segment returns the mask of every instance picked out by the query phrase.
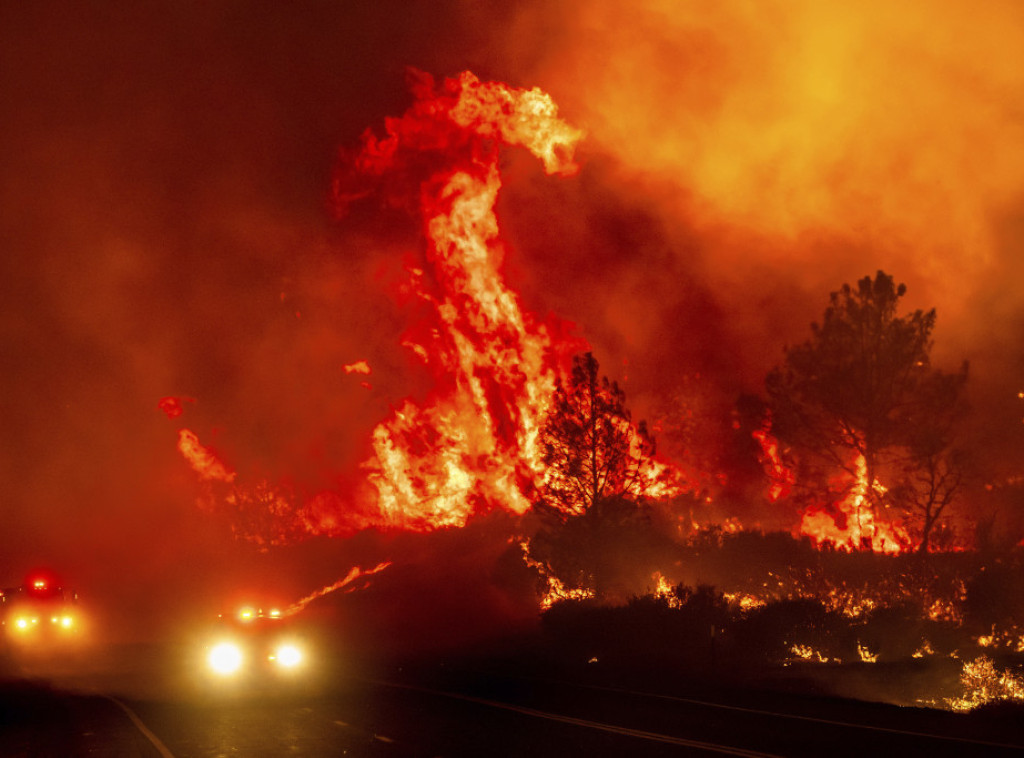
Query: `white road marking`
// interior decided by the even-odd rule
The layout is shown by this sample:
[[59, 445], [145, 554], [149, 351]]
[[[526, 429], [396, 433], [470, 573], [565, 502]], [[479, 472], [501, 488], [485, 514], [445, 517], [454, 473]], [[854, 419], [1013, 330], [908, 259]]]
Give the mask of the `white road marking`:
[[708, 707], [786, 719], [798, 720], [854, 729], [859, 729], [893, 734], [989, 747], [1020, 749], [1021, 746], [931, 733], [897, 729], [866, 724], [840, 721], [816, 717], [762, 710], [676, 696], [639, 692], [626, 689], [588, 685], [576, 685], [582, 687], [637, 696], [680, 702]]
[[155, 748], [162, 758], [175, 758], [169, 750], [162, 742], [142, 721], [134, 711], [118, 699], [105, 694], [105, 697], [121, 708], [126, 714], [134, 725], [139, 731]]
[[535, 717], [616, 734], [674, 745], [696, 748], [718, 753], [746, 758], [780, 758], [773, 754], [724, 745], [612, 725], [533, 709], [454, 693], [414, 686], [379, 681], [375, 684], [426, 693], [483, 705]]

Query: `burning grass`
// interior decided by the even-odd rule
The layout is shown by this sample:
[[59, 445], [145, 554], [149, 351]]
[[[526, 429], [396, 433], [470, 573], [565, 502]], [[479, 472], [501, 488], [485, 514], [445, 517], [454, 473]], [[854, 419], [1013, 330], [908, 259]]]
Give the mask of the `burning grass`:
[[946, 703], [953, 711], [966, 712], [997, 702], [1004, 701], [1019, 703], [1024, 702], [1024, 677], [1004, 669], [997, 668], [993, 660], [985, 656], [981, 656], [964, 664], [960, 680], [964, 691], [962, 696], [946, 699]]
[[821, 550], [787, 535], [707, 532], [681, 546], [674, 562], [679, 574], [714, 578], [714, 585], [674, 583], [659, 574], [651, 577], [650, 586], [625, 602], [565, 599], [551, 603], [542, 618], [549, 641], [566, 654], [612, 666], [647, 667], [674, 666], [685, 675], [780, 681], [811, 680], [835, 694], [897, 703], [965, 711], [996, 701], [1024, 699], [1024, 645], [1019, 624], [1020, 610], [1013, 601], [994, 601], [994, 584], [1010, 588], [1024, 577], [1024, 561], [1018, 552], [993, 559], [965, 552], [919, 556]]

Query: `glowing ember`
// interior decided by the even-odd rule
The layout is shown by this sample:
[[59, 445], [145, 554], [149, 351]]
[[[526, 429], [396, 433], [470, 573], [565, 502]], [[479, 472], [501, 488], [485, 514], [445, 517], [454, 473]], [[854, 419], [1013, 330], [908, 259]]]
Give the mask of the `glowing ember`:
[[[342, 367], [346, 374], [371, 375], [371, 369], [368, 363], [364, 360], [345, 365]], [[359, 384], [366, 389], [372, 389], [372, 385], [368, 380], [363, 380]]]
[[993, 625], [990, 632], [987, 634], [980, 635], [974, 639], [975, 643], [980, 647], [988, 647], [1000, 649], [1011, 650], [1018, 653], [1024, 652], [1024, 634], [1022, 634], [1020, 629], [1013, 627], [999, 630]]
[[228, 468], [211, 449], [203, 446], [195, 433], [187, 429], [182, 429], [179, 433], [179, 450], [199, 476], [201, 480], [230, 483], [234, 481], [236, 473]]

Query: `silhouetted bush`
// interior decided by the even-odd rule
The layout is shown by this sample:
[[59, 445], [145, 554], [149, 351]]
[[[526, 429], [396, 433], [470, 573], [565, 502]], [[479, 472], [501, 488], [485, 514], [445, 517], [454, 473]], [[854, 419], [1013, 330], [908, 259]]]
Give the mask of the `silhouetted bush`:
[[731, 651], [738, 659], [752, 663], [779, 662], [793, 658], [792, 647], [796, 645], [808, 646], [829, 658], [841, 658], [849, 655], [850, 649], [847, 632], [849, 624], [841, 615], [827, 610], [819, 600], [809, 598], [776, 601], [755, 609], [732, 627], [734, 646]]
[[650, 595], [635, 597], [625, 606], [604, 606], [592, 601], [564, 601], [557, 603], [542, 615], [542, 627], [549, 642], [565, 655], [578, 659], [637, 664], [647, 661], [692, 666], [705, 666], [709, 664], [713, 637], [732, 622], [729, 608], [722, 595], [709, 586], [702, 586], [694, 590], [684, 587], [676, 587], [674, 599]]
[[930, 619], [922, 613], [920, 605], [910, 602], [902, 602], [889, 606], [878, 607], [864, 616], [857, 626], [857, 639], [878, 656], [878, 662], [895, 662], [934, 655], [947, 656], [971, 643], [958, 623]]
[[[698, 565], [700, 575], [720, 577], [719, 570], [730, 575], [722, 584], [676, 585], [669, 597], [643, 595], [617, 606], [593, 602], [560, 602], [542, 616], [547, 643], [573, 659], [613, 661], [638, 665], [678, 664], [685, 670], [702, 670], [715, 663], [741, 670], [745, 667], [790, 664], [805, 660], [817, 663], [855, 663], [873, 658], [882, 664], [947, 659], [954, 654], [1013, 652], [1024, 627], [1024, 550], [1001, 556], [984, 566], [978, 554], [885, 555], [822, 550], [784, 534], [706, 532], [680, 550], [676, 566]], [[738, 602], [747, 594], [765, 603], [743, 611]], [[998, 634], [982, 648], [978, 635], [991, 635], [994, 627]], [[719, 587], [730, 593], [728, 602]]]
[[1024, 626], [1024, 568], [1019, 551], [1012, 556], [995, 561], [983, 567], [966, 582], [967, 596], [964, 604], [965, 620], [974, 632], [983, 633], [994, 625], [998, 627]]

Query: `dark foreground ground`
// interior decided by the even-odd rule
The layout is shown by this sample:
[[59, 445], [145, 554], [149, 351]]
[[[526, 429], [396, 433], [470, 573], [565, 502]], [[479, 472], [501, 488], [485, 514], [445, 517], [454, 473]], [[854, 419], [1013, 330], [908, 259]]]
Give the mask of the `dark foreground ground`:
[[537, 651], [511, 650], [373, 661], [335, 651], [322, 655], [313, 678], [289, 685], [258, 679], [241, 688], [216, 690], [195, 673], [193, 652], [171, 643], [109, 646], [62, 659], [5, 659], [0, 684], [0, 756], [200, 757], [231, 756], [633, 756], [712, 755], [859, 756], [869, 753], [907, 756], [1024, 755], [1024, 720], [1015, 708], [963, 715], [928, 708], [887, 705], [834, 696], [830, 691], [845, 675], [859, 688], [868, 674], [856, 667], [823, 675], [791, 670], [758, 673], [741, 681], [734, 672], [685, 672], [546, 660]]

